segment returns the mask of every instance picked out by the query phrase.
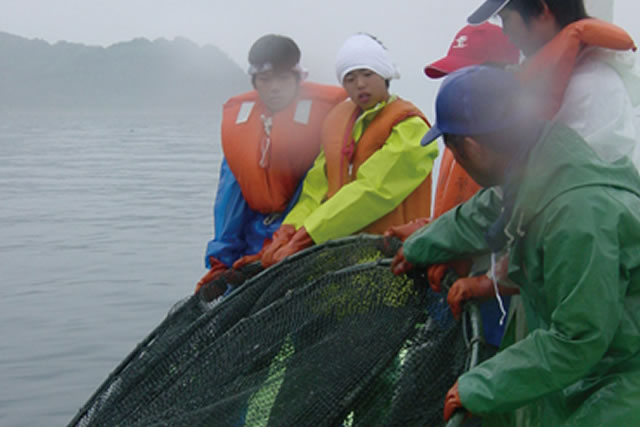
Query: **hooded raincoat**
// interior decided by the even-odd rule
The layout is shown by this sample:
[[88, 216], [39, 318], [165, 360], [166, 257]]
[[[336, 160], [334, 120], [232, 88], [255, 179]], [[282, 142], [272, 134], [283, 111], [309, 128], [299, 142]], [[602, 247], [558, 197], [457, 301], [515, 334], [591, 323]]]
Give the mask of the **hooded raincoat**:
[[[530, 150], [516, 184], [517, 191], [511, 216], [505, 230], [510, 250], [509, 277], [519, 284], [530, 331], [529, 335], [458, 378], [462, 405], [472, 413], [479, 415], [506, 413], [528, 404], [536, 416], [549, 426], [566, 425], [572, 426], [635, 425], [640, 419], [640, 177], [627, 157], [608, 165], [573, 131], [563, 125], [548, 125], [537, 144]], [[503, 206], [500, 190], [489, 188], [481, 191], [468, 202], [445, 214], [429, 226], [414, 234], [404, 245], [404, 253], [409, 262], [420, 265], [443, 262], [471, 253], [480, 253], [489, 250], [483, 234], [497, 219]]]

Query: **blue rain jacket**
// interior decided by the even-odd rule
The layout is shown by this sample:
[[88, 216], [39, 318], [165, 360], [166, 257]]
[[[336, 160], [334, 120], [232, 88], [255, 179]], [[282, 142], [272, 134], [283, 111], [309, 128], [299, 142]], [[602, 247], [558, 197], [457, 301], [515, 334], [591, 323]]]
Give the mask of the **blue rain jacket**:
[[244, 256], [258, 253], [262, 247], [265, 238], [270, 238], [280, 226], [282, 221], [297, 201], [301, 190], [303, 178], [284, 212], [271, 214], [265, 214], [252, 210], [244, 198], [239, 185], [224, 158], [221, 167], [216, 198], [213, 209], [214, 221], [214, 239], [208, 242], [205, 255], [205, 268], [210, 268], [209, 257], [213, 256], [229, 267], [237, 260]]

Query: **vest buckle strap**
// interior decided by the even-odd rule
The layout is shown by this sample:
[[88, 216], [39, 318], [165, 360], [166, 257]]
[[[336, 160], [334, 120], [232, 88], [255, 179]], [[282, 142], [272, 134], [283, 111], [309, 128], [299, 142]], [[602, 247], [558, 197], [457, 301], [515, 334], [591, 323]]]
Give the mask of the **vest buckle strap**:
[[260, 167], [264, 169], [269, 168], [269, 159], [271, 147], [271, 134], [273, 122], [272, 117], [268, 117], [264, 115], [261, 115], [261, 119], [263, 123], [264, 132], [266, 136], [262, 141], [261, 146], [261, 157], [259, 163]]
[[266, 215], [263, 221], [263, 225], [268, 226], [272, 224], [282, 217], [282, 213], [280, 212], [277, 212]]

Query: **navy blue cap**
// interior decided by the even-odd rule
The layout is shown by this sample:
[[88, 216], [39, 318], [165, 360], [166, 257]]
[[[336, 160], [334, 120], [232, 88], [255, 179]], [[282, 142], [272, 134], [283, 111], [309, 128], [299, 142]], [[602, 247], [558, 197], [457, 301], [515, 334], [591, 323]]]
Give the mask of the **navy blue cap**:
[[524, 90], [514, 74], [499, 68], [484, 66], [473, 66], [461, 69], [451, 74], [445, 79], [440, 88], [436, 100], [436, 121], [432, 128], [426, 133], [421, 142], [423, 146], [427, 145], [444, 134], [448, 134], [469, 136], [486, 134], [510, 127], [532, 117], [532, 111], [528, 106], [530, 101], [524, 97]]
[[502, 10], [507, 4], [511, 0], [487, 0], [467, 18], [467, 22], [472, 25], [478, 25], [483, 23]]

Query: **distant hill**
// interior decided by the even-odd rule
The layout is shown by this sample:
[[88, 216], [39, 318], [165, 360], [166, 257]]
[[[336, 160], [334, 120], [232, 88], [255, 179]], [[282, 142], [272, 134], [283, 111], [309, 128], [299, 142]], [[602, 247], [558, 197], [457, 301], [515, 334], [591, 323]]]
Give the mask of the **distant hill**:
[[246, 73], [219, 49], [211, 45], [199, 46], [183, 38], [172, 40], [160, 39], [152, 41], [142, 38], [116, 44], [105, 48], [65, 42], [50, 44], [41, 40], [30, 40], [0, 31], [0, 109], [165, 109], [180, 110], [220, 108], [224, 100], [236, 93], [248, 90], [250, 86]]

